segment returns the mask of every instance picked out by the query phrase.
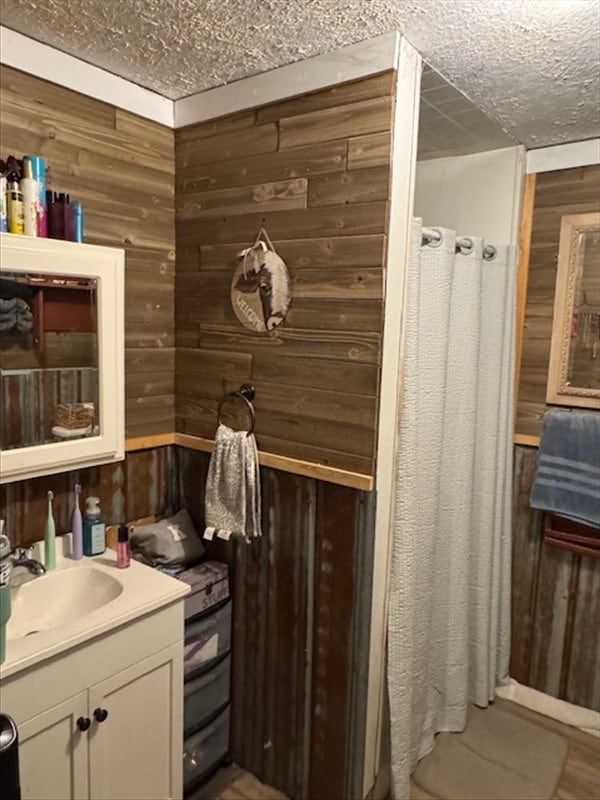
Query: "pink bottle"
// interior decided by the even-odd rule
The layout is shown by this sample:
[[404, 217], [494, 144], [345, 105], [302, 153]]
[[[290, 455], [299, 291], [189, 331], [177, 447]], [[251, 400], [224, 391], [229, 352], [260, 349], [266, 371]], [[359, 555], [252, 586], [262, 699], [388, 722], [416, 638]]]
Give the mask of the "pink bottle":
[[117, 568], [128, 568], [130, 565], [130, 555], [128, 539], [129, 539], [129, 533], [127, 525], [123, 525], [118, 528], [117, 555], [117, 560], [116, 564]]

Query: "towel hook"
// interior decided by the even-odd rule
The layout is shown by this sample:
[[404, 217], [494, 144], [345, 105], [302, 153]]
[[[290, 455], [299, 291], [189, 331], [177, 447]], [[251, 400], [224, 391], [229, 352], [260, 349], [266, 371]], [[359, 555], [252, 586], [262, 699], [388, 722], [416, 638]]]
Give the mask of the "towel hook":
[[222, 399], [219, 404], [217, 414], [217, 420], [218, 424], [221, 424], [221, 413], [224, 403], [229, 399], [239, 397], [244, 403], [250, 415], [250, 419], [251, 423], [248, 431], [248, 435], [254, 432], [255, 422], [255, 411], [252, 402], [255, 396], [255, 388], [250, 384], [243, 384], [238, 390], [227, 393]]

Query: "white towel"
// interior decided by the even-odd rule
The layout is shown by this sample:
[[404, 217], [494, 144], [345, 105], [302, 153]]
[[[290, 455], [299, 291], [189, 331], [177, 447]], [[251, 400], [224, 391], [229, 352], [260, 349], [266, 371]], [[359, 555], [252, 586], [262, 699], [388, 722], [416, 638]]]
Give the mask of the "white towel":
[[261, 536], [261, 511], [260, 482], [256, 441], [254, 435], [245, 431], [235, 431], [220, 423], [215, 438], [215, 447], [210, 460], [205, 493], [205, 527], [204, 537], [210, 540], [216, 535], [221, 538], [228, 539], [233, 535], [241, 535], [248, 541], [252, 538]]

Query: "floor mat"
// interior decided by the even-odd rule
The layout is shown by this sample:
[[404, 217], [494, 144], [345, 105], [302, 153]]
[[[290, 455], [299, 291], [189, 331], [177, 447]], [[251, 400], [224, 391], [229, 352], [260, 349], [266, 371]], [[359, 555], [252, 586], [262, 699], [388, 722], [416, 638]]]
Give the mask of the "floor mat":
[[551, 800], [567, 756], [568, 744], [566, 739], [531, 722], [491, 706], [487, 709], [469, 708], [466, 730], [462, 733], [442, 733], [436, 736], [434, 750], [420, 761], [412, 777], [415, 783], [427, 792], [443, 800]]

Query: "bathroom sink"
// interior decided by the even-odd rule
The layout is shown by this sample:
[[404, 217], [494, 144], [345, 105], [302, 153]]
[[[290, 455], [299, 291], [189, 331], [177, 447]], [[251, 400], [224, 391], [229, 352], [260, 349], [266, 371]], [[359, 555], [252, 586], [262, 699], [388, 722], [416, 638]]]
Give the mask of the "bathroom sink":
[[66, 624], [86, 615], [108, 604], [120, 595], [123, 590], [122, 583], [106, 572], [93, 566], [78, 566], [78, 567], [47, 573], [17, 587], [11, 593], [11, 614], [7, 627], [7, 639], [19, 639]]
[[[117, 569], [115, 552], [109, 548], [102, 554], [77, 560], [72, 559], [72, 536], [68, 533], [56, 538], [56, 569], [11, 587], [11, 615], [6, 626], [6, 658], [0, 665], [0, 681], [102, 635], [115, 632], [131, 622], [156, 610], [180, 601], [191, 589], [188, 585], [132, 559], [129, 568]], [[42, 563], [46, 562], [44, 541], [35, 543], [31, 556]], [[23, 575], [14, 575], [15, 580]]]

